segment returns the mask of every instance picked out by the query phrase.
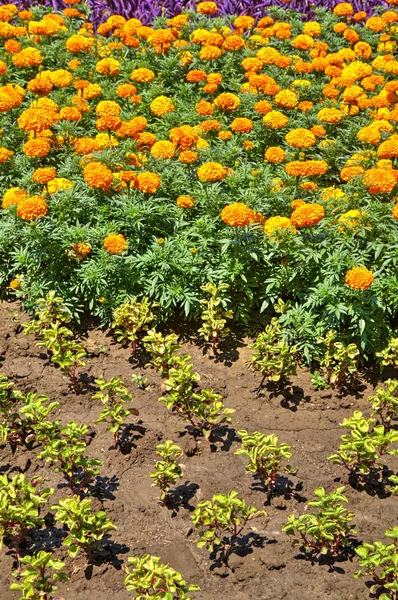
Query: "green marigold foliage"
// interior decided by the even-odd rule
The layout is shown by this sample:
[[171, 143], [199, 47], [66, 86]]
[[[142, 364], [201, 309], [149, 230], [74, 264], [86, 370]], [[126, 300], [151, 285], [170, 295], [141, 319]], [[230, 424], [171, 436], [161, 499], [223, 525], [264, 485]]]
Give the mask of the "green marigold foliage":
[[116, 529], [115, 525], [108, 519], [105, 511], [99, 511], [94, 513], [92, 509], [92, 500], [88, 498], [81, 499], [79, 496], [75, 496], [65, 499], [61, 499], [58, 503], [51, 506], [51, 510], [55, 512], [55, 519], [65, 525], [68, 530], [68, 535], [64, 541], [64, 545], [68, 548], [68, 553], [72, 558], [76, 557], [80, 550], [84, 551], [90, 560], [95, 549], [100, 549], [102, 539], [107, 532]]
[[318, 510], [297, 517], [293, 514], [289, 516], [288, 521], [282, 529], [287, 535], [294, 537], [293, 544], [323, 555], [338, 556], [348, 546], [352, 544], [352, 538], [356, 532], [350, 524], [355, 515], [344, 507], [343, 503], [347, 503], [347, 499], [344, 493], [345, 487], [340, 487], [328, 494], [323, 487], [314, 490], [315, 499], [308, 502], [309, 506]]
[[127, 591], [135, 593], [134, 600], [190, 600], [189, 593], [199, 591], [199, 587], [193, 584], [189, 584], [183, 579], [181, 574], [166, 564], [162, 564], [159, 557], [146, 554], [141, 557], [132, 557], [128, 559], [128, 564], [124, 568], [126, 574], [125, 581], [125, 586]]
[[359, 557], [359, 564], [361, 568], [354, 576], [358, 578], [366, 576], [373, 578], [375, 583], [370, 587], [370, 592], [377, 595], [380, 600], [396, 600], [398, 593], [398, 527], [394, 527], [386, 530], [385, 536], [391, 540], [389, 543], [378, 541], [371, 543], [365, 543], [356, 548], [356, 552]]

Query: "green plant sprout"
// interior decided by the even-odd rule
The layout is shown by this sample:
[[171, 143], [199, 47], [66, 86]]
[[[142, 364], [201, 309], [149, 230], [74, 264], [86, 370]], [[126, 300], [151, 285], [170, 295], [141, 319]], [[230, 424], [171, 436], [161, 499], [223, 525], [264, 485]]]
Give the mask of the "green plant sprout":
[[33, 528], [40, 528], [45, 522], [39, 515], [40, 506], [46, 503], [49, 496], [55, 491], [51, 488], [46, 488], [39, 492], [38, 487], [44, 480], [39, 477], [34, 478], [30, 481], [26, 481], [24, 474], [18, 474], [10, 479], [5, 475], [0, 475], [0, 550], [2, 549], [4, 538], [8, 538], [17, 558], [18, 570], [20, 569], [21, 549], [21, 544], [27, 537]]
[[352, 417], [343, 420], [341, 426], [350, 430], [351, 433], [341, 436], [342, 443], [337, 452], [327, 457], [335, 464], [339, 464], [345, 466], [348, 470], [356, 483], [363, 477], [370, 473], [370, 469], [378, 465], [380, 458], [385, 455], [393, 455], [398, 453], [397, 449], [391, 449], [392, 445], [398, 442], [398, 431], [393, 430], [386, 432], [383, 425], [377, 425], [375, 419], [365, 419], [360, 411], [355, 411]]
[[283, 339], [281, 335], [281, 327], [277, 318], [273, 318], [270, 323], [263, 332], [258, 335], [254, 343], [248, 347], [255, 350], [251, 357], [251, 360], [246, 363], [249, 369], [256, 372], [260, 372], [263, 376], [258, 388], [258, 392], [262, 388], [266, 379], [276, 382], [297, 374], [296, 361], [295, 355], [297, 351], [295, 346], [289, 346]]
[[114, 312], [112, 326], [115, 331], [116, 338], [118, 342], [130, 341], [132, 345], [132, 351], [135, 352], [139, 333], [148, 329], [149, 324], [153, 322], [156, 318], [153, 309], [160, 305], [151, 302], [148, 297], [144, 297], [139, 301], [135, 296], [118, 307]]
[[132, 557], [128, 559], [128, 566], [123, 567], [126, 574], [124, 583], [127, 591], [134, 592], [134, 600], [190, 600], [189, 593], [201, 590], [198, 586], [191, 584], [187, 584], [180, 573], [176, 571], [168, 565], [160, 563], [160, 557], [145, 554], [141, 557]]
[[360, 353], [358, 347], [353, 343], [347, 345], [337, 339], [337, 331], [331, 330], [326, 333], [325, 337], [318, 339], [317, 343], [322, 345], [324, 349], [323, 355], [320, 361], [320, 369], [325, 374], [326, 380], [332, 387], [340, 388], [347, 384], [357, 370], [357, 361]]
[[262, 510], [258, 510], [253, 506], [246, 506], [245, 500], [239, 498], [237, 491], [230, 491], [227, 495], [219, 494], [215, 494], [210, 501], [204, 501], [199, 503], [192, 516], [192, 521], [199, 533], [200, 539], [197, 543], [198, 547], [206, 547], [210, 553], [216, 550], [220, 549], [221, 553], [221, 560], [227, 565], [229, 556], [236, 546], [237, 541], [248, 523], [252, 520], [259, 517], [266, 516], [266, 512]]
[[67, 547], [68, 553], [72, 558], [76, 557], [80, 550], [84, 551], [89, 561], [91, 561], [95, 550], [100, 550], [102, 541], [106, 532], [116, 529], [116, 526], [108, 519], [105, 511], [99, 511], [95, 513], [92, 511], [91, 498], [81, 499], [78, 495], [71, 498], [60, 499], [58, 503], [51, 506], [51, 510], [55, 512], [55, 519], [67, 527], [68, 531], [68, 535], [64, 541], [64, 545]]
[[47, 293], [45, 297], [37, 300], [37, 309], [33, 319], [27, 322], [22, 324], [22, 326], [26, 335], [33, 334], [40, 338], [44, 330], [49, 328], [51, 324], [60, 323], [68, 323], [72, 320], [70, 314], [66, 307], [64, 300], [56, 295], [56, 291], [52, 290]]
[[120, 431], [127, 417], [131, 414], [138, 415], [138, 410], [131, 407], [128, 409], [124, 408], [124, 404], [133, 402], [132, 395], [128, 391], [124, 383], [119, 379], [115, 377], [108, 381], [103, 378], [96, 379], [95, 383], [100, 387], [100, 391], [93, 395], [91, 399], [99, 399], [105, 406], [95, 423], [105, 422], [109, 424], [108, 429], [113, 435], [113, 443], [115, 449], [119, 445]]
[[55, 471], [62, 473], [68, 482], [71, 495], [77, 494], [81, 494], [90, 479], [98, 474], [102, 465], [100, 460], [92, 458], [88, 458], [85, 454], [87, 444], [84, 438], [88, 432], [88, 427], [85, 425], [79, 425], [74, 422], [70, 422], [62, 429], [55, 433], [54, 437], [49, 438], [43, 450], [38, 456], [40, 459], [44, 459], [50, 461], [56, 465]]
[[178, 341], [178, 336], [174, 333], [163, 336], [163, 334], [154, 330], [149, 330], [143, 341], [145, 349], [150, 353], [151, 359], [148, 365], [153, 367], [161, 373], [163, 377], [168, 375], [169, 371], [176, 363], [177, 358], [176, 351], [181, 348], [181, 344]]
[[170, 487], [176, 483], [183, 475], [184, 469], [184, 465], [177, 463], [177, 460], [184, 455], [180, 447], [170, 440], [166, 440], [164, 443], [156, 446], [156, 452], [160, 459], [155, 462], [155, 471], [150, 473], [150, 477], [154, 480], [152, 486], [156, 486], [160, 488], [161, 492], [160, 499], [164, 506], [166, 505], [167, 497]]
[[34, 555], [21, 558], [20, 562], [28, 567], [19, 572], [17, 571], [12, 574], [18, 581], [11, 584], [10, 589], [21, 592], [20, 600], [57, 600], [53, 595], [57, 588], [55, 584], [59, 581], [68, 581], [69, 575], [61, 570], [65, 565], [62, 561], [55, 559], [52, 554], [44, 551], [41, 551]]
[[227, 320], [233, 318], [233, 310], [225, 310], [224, 306], [225, 302], [221, 294], [229, 289], [229, 285], [222, 283], [217, 285], [213, 283], [209, 282], [201, 286], [201, 290], [210, 295], [210, 298], [200, 300], [201, 304], [204, 308], [201, 314], [202, 325], [198, 332], [207, 342], [211, 341], [213, 354], [218, 343], [229, 334], [230, 330], [225, 327]]
[[143, 377], [142, 374], [133, 374], [131, 377], [132, 380], [137, 386], [140, 390], [148, 390], [148, 392], [151, 388], [147, 377]]
[[398, 337], [393, 337], [388, 341], [388, 345], [381, 351], [376, 353], [376, 358], [377, 356], [380, 365], [382, 371], [386, 366], [392, 366], [396, 368], [398, 367]]
[[386, 432], [390, 431], [392, 425], [392, 421], [398, 417], [398, 380], [389, 379], [385, 381], [385, 388], [378, 388], [373, 396], [369, 396], [368, 399], [372, 406], [372, 417], [378, 418], [384, 427]]
[[283, 463], [291, 458], [290, 446], [285, 443], [278, 444], [278, 438], [275, 434], [268, 435], [257, 432], [250, 434], [245, 430], [241, 430], [237, 432], [241, 439], [241, 446], [234, 454], [249, 457], [249, 462], [246, 467], [246, 472], [258, 475], [262, 480], [267, 488], [267, 501], [270, 502], [275, 486], [278, 475], [282, 471], [293, 475], [294, 471], [289, 464], [283, 466]]
[[289, 516], [288, 521], [282, 529], [287, 535], [294, 537], [293, 544], [307, 550], [311, 550], [318, 554], [336, 557], [340, 555], [344, 549], [352, 544], [352, 537], [357, 533], [350, 524], [355, 514], [347, 510], [342, 503], [346, 503], [347, 499], [344, 493], [346, 487], [342, 486], [327, 494], [324, 488], [320, 487], [314, 491], [315, 499], [308, 502], [308, 507], [317, 508], [317, 512], [309, 512], [298, 517], [293, 514]]
[[386, 530], [385, 536], [392, 541], [386, 544], [380, 541], [372, 543], [365, 543], [356, 548], [356, 552], [359, 557], [359, 564], [361, 568], [353, 577], [360, 578], [366, 576], [371, 576], [375, 582], [369, 589], [370, 593], [377, 595], [378, 600], [397, 600], [398, 596], [398, 527], [397, 526]]

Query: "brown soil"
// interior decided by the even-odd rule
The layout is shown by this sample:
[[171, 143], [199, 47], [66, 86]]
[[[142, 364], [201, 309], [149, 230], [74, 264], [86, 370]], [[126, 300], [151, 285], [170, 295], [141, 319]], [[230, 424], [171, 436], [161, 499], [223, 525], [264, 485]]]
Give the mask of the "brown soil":
[[[65, 534], [60, 525], [46, 518], [47, 528], [35, 532], [27, 550], [52, 549], [57, 557], [65, 561], [71, 580], [59, 586], [58, 594], [68, 600], [108, 600], [111, 595], [119, 600], [128, 600], [133, 595], [125, 590], [122, 566], [129, 556], [149, 553], [158, 556], [202, 589], [191, 597], [200, 600], [230, 599], [293, 600], [300, 598], [307, 600], [364, 600], [370, 596], [365, 581], [354, 579], [353, 574], [358, 568], [357, 558], [347, 558], [332, 565], [325, 561], [313, 561], [292, 546], [291, 540], [280, 531], [290, 513], [304, 513], [316, 487], [324, 486], [328, 491], [345, 484], [350, 509], [354, 511], [358, 539], [366, 541], [382, 539], [385, 529], [397, 525], [397, 499], [382, 493], [382, 487], [376, 483], [370, 490], [358, 491], [349, 486], [346, 470], [327, 461], [327, 456], [337, 448], [342, 431], [338, 424], [356, 409], [369, 414], [367, 398], [379, 381], [362, 379], [356, 394], [342, 396], [326, 391], [315, 392], [310, 385], [310, 373], [303, 370], [293, 380], [293, 386], [280, 391], [266, 391], [264, 397], [256, 397], [255, 389], [261, 378], [248, 372], [244, 365], [251, 352], [243, 342], [230, 343], [217, 362], [204, 353], [202, 349], [190, 342], [184, 343], [184, 351], [191, 354], [203, 387], [212, 387], [223, 395], [226, 406], [236, 409], [232, 426], [212, 445], [205, 441], [195, 442], [182, 421], [158, 401], [161, 379], [151, 368], [144, 371], [132, 362], [130, 351], [115, 343], [110, 335], [98, 329], [90, 329], [85, 340], [89, 355], [84, 371], [89, 379], [101, 376], [123, 378], [133, 396], [140, 417], [130, 417], [131, 452], [123, 454], [110, 448], [111, 439], [105, 425], [94, 425], [102, 406], [90, 397], [96, 390], [95, 384], [83, 394], [74, 395], [59, 370], [49, 363], [42, 349], [36, 347], [33, 339], [25, 336], [12, 311], [18, 312], [16, 304], [2, 303], [0, 307], [0, 370], [14, 381], [17, 389], [38, 391], [61, 403], [56, 416], [66, 422], [72, 420], [91, 425], [93, 436], [87, 452], [105, 463], [91, 489], [94, 507], [105, 510], [118, 529], [106, 539], [104, 551], [89, 568], [82, 554], [72, 561], [61, 544]], [[210, 498], [216, 492], [226, 493], [234, 488], [250, 504], [266, 509], [268, 517], [253, 522], [255, 532], [247, 530], [253, 544], [230, 556], [230, 570], [215, 567], [206, 549], [197, 549], [196, 532], [192, 532], [191, 514], [198, 501]], [[245, 471], [245, 458], [233, 455], [238, 446], [236, 430], [244, 429], [275, 434], [292, 447], [291, 465], [298, 469], [296, 476], [289, 476], [290, 481], [267, 506], [265, 493]], [[185, 477], [174, 492], [168, 508], [158, 504], [158, 490], [152, 487], [149, 475], [155, 460], [155, 444], [170, 438], [184, 449]], [[69, 494], [65, 481], [46, 464], [36, 458], [37, 451], [18, 448], [13, 456], [8, 445], [0, 448], [1, 473], [14, 474], [22, 471], [27, 476], [40, 475], [56, 490], [51, 502]], [[0, 555], [0, 600], [16, 600], [18, 593], [9, 591], [14, 563], [12, 553], [6, 547]], [[141, 373], [149, 379], [151, 390], [141, 391], [131, 380], [132, 373]], [[396, 473], [398, 466], [396, 460], [385, 461]]]

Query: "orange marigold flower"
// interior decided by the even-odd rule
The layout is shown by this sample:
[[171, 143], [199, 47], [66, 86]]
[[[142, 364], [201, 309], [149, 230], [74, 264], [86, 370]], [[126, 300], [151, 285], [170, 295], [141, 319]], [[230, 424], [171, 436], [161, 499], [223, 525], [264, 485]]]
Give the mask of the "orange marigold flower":
[[129, 98], [133, 97], [136, 93], [137, 89], [134, 85], [127, 83], [124, 84], [120, 84], [116, 89], [116, 94], [118, 97], [125, 98]]
[[160, 117], [175, 110], [175, 106], [173, 102], [170, 98], [161, 95], [157, 97], [151, 102], [150, 106], [150, 110], [158, 117]]
[[387, 159], [398, 158], [398, 136], [391, 136], [390, 138], [380, 144], [378, 148], [377, 153], [378, 158], [383, 159]]
[[221, 212], [221, 219], [228, 225], [233, 227], [244, 226], [248, 225], [256, 221], [256, 213], [250, 208], [245, 204], [241, 202], [238, 202], [231, 204], [224, 207]]
[[223, 49], [227, 51], [238, 51], [242, 49], [245, 45], [244, 41], [240, 36], [236, 35], [229, 35], [225, 40], [222, 46]]
[[72, 53], [83, 52], [87, 53], [90, 52], [94, 45], [95, 39], [79, 34], [73, 34], [67, 39], [66, 43], [66, 47], [67, 51]]
[[243, 16], [238, 16], [233, 22], [235, 28], [240, 29], [250, 29], [254, 26], [255, 20], [253, 17], [242, 15]]
[[44, 185], [56, 177], [56, 172], [55, 168], [49, 167], [43, 167], [45, 168], [40, 168], [36, 169], [32, 175], [32, 179], [37, 183]]
[[308, 191], [316, 191], [318, 190], [318, 186], [315, 182], [311, 181], [307, 181], [309, 182], [304, 182], [300, 184], [300, 188], [303, 190]]
[[195, 128], [188, 125], [181, 125], [180, 127], [176, 127], [171, 129], [169, 136], [170, 140], [179, 146], [180, 149], [187, 150], [194, 147], [198, 140], [199, 140], [199, 136]]
[[251, 120], [247, 118], [241, 117], [237, 117], [239, 118], [234, 119], [230, 127], [232, 131], [242, 133], [247, 133], [253, 130], [253, 124]]
[[137, 82], [142, 83], [151, 83], [155, 78], [155, 73], [151, 70], [147, 68], [138, 68], [133, 71], [130, 76], [130, 79]]
[[343, 2], [336, 5], [333, 10], [334, 14], [341, 17], [346, 16], [350, 16], [354, 14], [354, 10], [351, 4], [347, 2]]
[[293, 225], [298, 228], [303, 228], [303, 227], [316, 225], [318, 223], [324, 218], [325, 214], [325, 210], [323, 206], [319, 204], [315, 203], [313, 204], [305, 204], [301, 205], [294, 210], [291, 216], [291, 221]]
[[271, 129], [282, 129], [288, 124], [289, 120], [287, 116], [282, 113], [278, 111], [272, 110], [263, 117], [262, 121], [264, 125]]
[[345, 277], [345, 283], [351, 288], [357, 290], [365, 290], [371, 286], [374, 280], [374, 276], [373, 272], [369, 270], [364, 267], [359, 266], [353, 268], [348, 271]]
[[23, 145], [23, 153], [30, 157], [43, 157], [47, 155], [50, 151], [51, 147], [50, 141], [48, 139], [41, 137], [29, 140]]
[[193, 207], [195, 203], [194, 199], [188, 196], [179, 196], [176, 201], [178, 207], [181, 208], [191, 208]]
[[161, 180], [159, 176], [155, 173], [151, 172], [142, 172], [137, 175], [136, 184], [136, 188], [142, 192], [151, 194], [156, 192], [161, 184]]
[[298, 34], [292, 41], [292, 46], [297, 49], [304, 50], [308, 50], [314, 47], [314, 42], [313, 38], [309, 35], [303, 34]]
[[2, 208], [5, 209], [9, 208], [9, 207], [18, 203], [23, 199], [28, 198], [28, 192], [18, 187], [12, 187], [5, 192], [2, 199]]
[[197, 161], [198, 159], [198, 153], [194, 151], [189, 150], [185, 150], [181, 152], [180, 153], [178, 158], [179, 162], [186, 164], [191, 164]]
[[199, 180], [205, 182], [205, 181], [210, 182], [220, 181], [226, 178], [230, 170], [219, 163], [215, 162], [208, 162], [205, 163], [197, 169], [197, 173]]
[[202, 60], [215, 60], [221, 57], [222, 55], [222, 51], [218, 46], [214, 46], [208, 45], [210, 46], [203, 46], [199, 53], [199, 58]]
[[189, 71], [186, 76], [186, 80], [193, 83], [200, 82], [206, 80], [207, 76], [205, 71], [201, 70], [194, 70], [196, 69]]
[[42, 218], [47, 214], [48, 210], [48, 206], [46, 202], [42, 196], [38, 195], [30, 196], [19, 201], [17, 205], [17, 215], [22, 219], [31, 221], [36, 218]]
[[214, 102], [215, 106], [221, 110], [230, 111], [236, 110], [240, 105], [240, 101], [239, 97], [231, 93], [227, 92], [221, 94], [215, 98]]
[[4, 163], [5, 162], [14, 155], [14, 152], [4, 147], [0, 147], [0, 163]]
[[24, 49], [12, 55], [12, 63], [17, 67], [23, 68], [32, 67], [36, 67], [40, 65], [44, 60], [42, 55], [39, 49], [30, 47]]
[[213, 114], [214, 110], [214, 106], [212, 103], [205, 100], [202, 100], [197, 104], [195, 109], [197, 114], [201, 116], [209, 116]]
[[311, 147], [316, 144], [316, 138], [314, 134], [310, 130], [303, 128], [298, 128], [292, 130], [286, 134], [285, 139], [288, 144], [296, 148], [307, 148]]
[[310, 160], [306, 161], [294, 161], [286, 164], [285, 168], [288, 175], [293, 176], [312, 176], [323, 175], [327, 172], [328, 168], [327, 163], [323, 160]]
[[76, 154], [87, 155], [98, 150], [98, 145], [95, 139], [84, 137], [82, 138], [79, 138], [73, 141], [74, 150]]
[[81, 118], [82, 114], [77, 107], [62, 107], [59, 114], [61, 120], [63, 120], [71, 122], [78, 122]]
[[77, 243], [73, 246], [72, 250], [74, 254], [79, 261], [83, 260], [91, 251], [91, 247], [88, 245], [84, 243]]
[[203, 132], [214, 131], [220, 131], [221, 127], [221, 125], [219, 121], [214, 119], [208, 119], [210, 120], [203, 121], [201, 124], [201, 128]]
[[286, 232], [295, 233], [296, 229], [292, 223], [290, 218], [278, 216], [268, 218], [265, 222], [264, 227], [264, 233], [274, 240], [279, 232]]
[[103, 75], [108, 75], [112, 76], [116, 75], [120, 73], [121, 65], [119, 61], [115, 59], [111, 58], [104, 58], [96, 63], [96, 69], [97, 72]]
[[215, 2], [207, 1], [203, 1], [205, 2], [200, 2], [198, 3], [196, 8], [197, 12], [203, 14], [208, 15], [212, 15], [216, 13], [218, 9], [217, 5]]
[[297, 106], [298, 102], [298, 98], [296, 93], [290, 90], [281, 90], [275, 97], [275, 104], [280, 107], [285, 108], [291, 109]]
[[379, 33], [383, 31], [386, 27], [386, 24], [384, 20], [380, 17], [376, 16], [372, 16], [365, 22], [365, 26], [369, 29], [375, 32]]
[[117, 234], [111, 233], [106, 236], [103, 242], [103, 245], [106, 251], [110, 254], [121, 254], [127, 248], [128, 244], [126, 238], [121, 234]]
[[162, 159], [164, 160], [172, 158], [176, 152], [176, 144], [170, 141], [165, 140], [162, 140], [155, 142], [150, 151], [152, 156], [157, 159]]
[[111, 170], [105, 165], [101, 163], [96, 161], [91, 161], [84, 167], [83, 174], [86, 184], [95, 189], [97, 188], [106, 191], [110, 189], [113, 183], [113, 174]]
[[303, 101], [298, 103], [298, 109], [302, 111], [303, 112], [307, 112], [313, 108], [313, 106], [314, 106], [312, 101]]
[[277, 147], [269, 147], [265, 153], [264, 157], [266, 161], [273, 164], [282, 163], [284, 162], [286, 158], [286, 154], [283, 148], [279, 147], [275, 146]]
[[324, 108], [317, 113], [317, 117], [319, 121], [331, 124], [337, 123], [341, 121], [344, 115], [342, 112], [337, 109], [333, 108]]
[[233, 135], [231, 131], [220, 131], [217, 137], [222, 140], [225, 141], [227, 141], [231, 139], [232, 135]]
[[365, 171], [363, 179], [364, 185], [368, 186], [368, 191], [373, 194], [382, 193], [388, 193], [392, 191], [396, 185], [397, 181], [396, 171], [389, 169], [373, 168]]
[[43, 108], [29, 108], [22, 112], [18, 119], [18, 125], [21, 130], [40, 132], [51, 128], [53, 124], [57, 121], [59, 117], [56, 113], [47, 110]]
[[272, 105], [269, 101], [265, 100], [259, 100], [254, 106], [254, 110], [260, 114], [266, 115], [268, 113], [272, 111]]
[[355, 177], [363, 175], [364, 171], [364, 168], [360, 166], [347, 166], [342, 169], [341, 168], [340, 174], [341, 180], [345, 182], [351, 182]]
[[302, 199], [296, 199], [291, 202], [291, 208], [294, 210], [300, 206], [304, 205], [307, 203]]

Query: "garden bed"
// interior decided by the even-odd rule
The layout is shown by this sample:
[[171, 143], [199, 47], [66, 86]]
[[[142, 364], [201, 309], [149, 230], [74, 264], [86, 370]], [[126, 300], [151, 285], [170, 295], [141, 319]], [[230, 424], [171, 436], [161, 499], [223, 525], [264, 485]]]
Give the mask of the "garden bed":
[[[131, 359], [131, 351], [116, 343], [108, 332], [89, 327], [84, 343], [90, 355], [83, 372], [87, 384], [82, 394], [74, 394], [59, 370], [49, 363], [43, 350], [36, 347], [33, 338], [25, 336], [19, 324], [20, 314], [16, 303], [1, 303], [0, 308], [1, 370], [24, 392], [33, 390], [61, 403], [55, 415], [65, 423], [72, 420], [90, 425], [89, 456], [101, 459], [104, 463], [99, 476], [89, 488], [96, 511], [104, 508], [117, 529], [106, 538], [103, 552], [96, 555], [93, 565], [88, 567], [83, 555], [71, 560], [62, 544], [65, 533], [47, 512], [45, 528], [34, 531], [28, 552], [44, 549], [65, 561], [71, 580], [59, 586], [59, 595], [68, 600], [106, 600], [112, 595], [121, 600], [132, 598], [124, 588], [122, 567], [128, 557], [148, 553], [159, 556], [182, 574], [186, 581], [200, 585], [201, 591], [191, 597], [199, 600], [234, 599], [292, 600], [302, 595], [307, 600], [363, 599], [369, 597], [364, 580], [355, 580], [352, 574], [359, 569], [356, 556], [332, 563], [327, 560], [314, 561], [291, 545], [291, 540], [280, 531], [290, 513], [301, 514], [308, 510], [307, 501], [312, 498], [314, 489], [324, 486], [328, 492], [344, 484], [360, 542], [383, 539], [386, 528], [397, 524], [396, 496], [385, 497], [379, 482], [366, 491], [356, 491], [347, 482], [347, 471], [327, 460], [327, 456], [337, 449], [342, 431], [338, 424], [356, 410], [369, 414], [368, 396], [381, 381], [378, 371], [369, 370], [360, 377], [356, 391], [343, 396], [328, 390], [315, 392], [311, 386], [309, 371], [301, 370], [290, 386], [265, 390], [264, 396], [255, 395], [261, 376], [249, 373], [244, 363], [250, 356], [246, 338], [230, 337], [220, 349], [218, 360], [214, 359], [186, 335], [183, 351], [191, 355], [204, 387], [212, 387], [222, 395], [225, 405], [236, 410], [232, 423], [213, 445], [202, 439], [195, 440], [178, 417], [173, 415], [159, 402], [161, 378], [152, 368], [144, 370]], [[218, 492], [227, 493], [232, 489], [259, 509], [265, 508], [268, 515], [255, 521], [247, 531], [249, 544], [230, 556], [230, 569], [214, 564], [207, 551], [196, 547], [197, 535], [192, 529], [191, 514], [197, 503]], [[282, 484], [269, 507], [264, 491], [256, 487], [253, 477], [245, 472], [245, 460], [233, 454], [238, 447], [236, 432], [240, 429], [273, 433], [292, 447], [291, 465], [298, 470], [296, 475], [281, 479]], [[100, 413], [100, 403], [91, 398], [98, 388], [91, 380], [101, 376], [122, 378], [132, 394], [140, 416], [129, 418], [128, 444], [123, 444], [124, 453], [111, 449], [111, 436], [104, 425], [92, 425]], [[155, 445], [170, 438], [184, 449], [185, 475], [172, 493], [167, 508], [158, 504], [158, 491], [152, 487], [149, 475], [156, 459]], [[37, 457], [37, 451], [18, 448], [12, 455], [9, 446], [0, 448], [1, 472], [11, 475], [21, 472], [28, 478], [42, 475], [46, 485], [56, 488], [51, 504], [69, 493], [65, 481]], [[9, 590], [14, 556], [6, 549], [0, 555], [0, 588], [2, 600], [13, 600], [18, 596]], [[152, 389], [143, 391], [130, 381], [133, 373], [147, 376]], [[385, 462], [397, 471], [397, 459]], [[145, 356], [139, 349], [137, 357], [145, 362]], [[386, 371], [382, 379], [395, 375]]]

